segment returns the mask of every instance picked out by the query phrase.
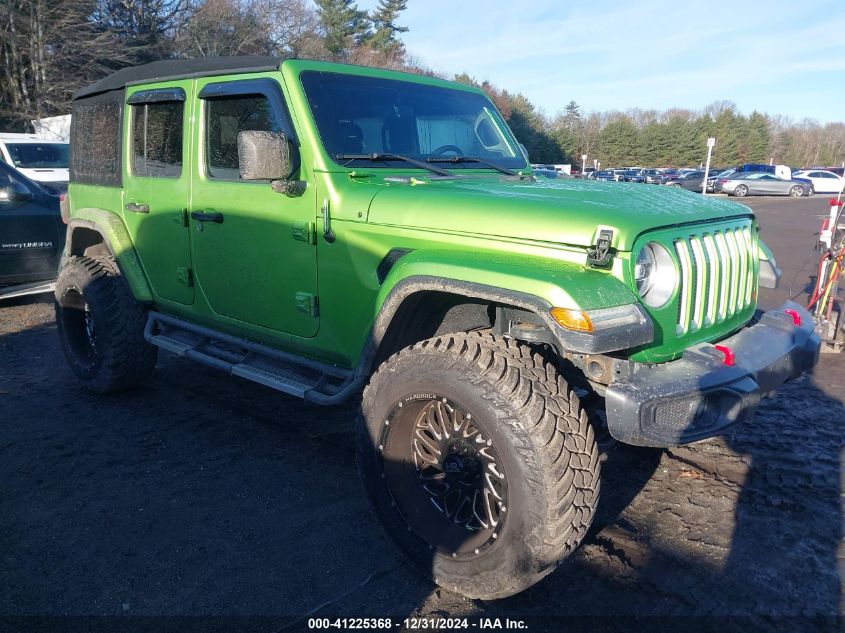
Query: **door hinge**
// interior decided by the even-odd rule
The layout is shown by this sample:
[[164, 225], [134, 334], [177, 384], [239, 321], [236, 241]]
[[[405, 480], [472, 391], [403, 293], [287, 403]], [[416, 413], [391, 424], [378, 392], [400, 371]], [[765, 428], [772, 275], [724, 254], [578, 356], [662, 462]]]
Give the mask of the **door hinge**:
[[318, 297], [314, 294], [303, 292], [296, 292], [295, 299], [296, 309], [313, 317], [319, 316], [319, 312]]
[[192, 270], [187, 267], [177, 267], [176, 272], [177, 280], [186, 286], [191, 287], [194, 285]]
[[303, 241], [309, 244], [316, 244], [316, 223], [308, 221], [298, 221], [293, 223], [293, 236], [295, 240]]
[[189, 227], [189, 217], [187, 208], [182, 208], [178, 213], [173, 216], [173, 221], [178, 225], [184, 227]]

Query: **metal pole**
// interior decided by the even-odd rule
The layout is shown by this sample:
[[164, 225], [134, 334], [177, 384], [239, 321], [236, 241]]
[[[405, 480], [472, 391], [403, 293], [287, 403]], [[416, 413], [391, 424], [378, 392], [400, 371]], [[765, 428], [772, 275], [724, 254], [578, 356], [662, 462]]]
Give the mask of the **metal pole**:
[[706, 196], [707, 182], [709, 171], [710, 163], [711, 159], [712, 149], [715, 144], [715, 138], [710, 137], [707, 141], [707, 146], [708, 150], [704, 176], [702, 183], [702, 194]]
[[587, 156], [587, 154], [582, 154], [581, 159], [582, 157], [582, 169], [581, 171], [582, 177], [585, 172], [585, 168]]

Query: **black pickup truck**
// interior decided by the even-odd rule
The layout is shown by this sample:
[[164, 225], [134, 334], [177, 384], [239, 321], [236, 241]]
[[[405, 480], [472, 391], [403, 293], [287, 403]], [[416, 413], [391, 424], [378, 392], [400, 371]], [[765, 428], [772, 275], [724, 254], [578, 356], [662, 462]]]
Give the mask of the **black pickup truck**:
[[21, 295], [49, 291], [56, 276], [65, 241], [66, 228], [60, 217], [60, 196], [52, 194], [5, 163], [0, 162], [0, 300]]

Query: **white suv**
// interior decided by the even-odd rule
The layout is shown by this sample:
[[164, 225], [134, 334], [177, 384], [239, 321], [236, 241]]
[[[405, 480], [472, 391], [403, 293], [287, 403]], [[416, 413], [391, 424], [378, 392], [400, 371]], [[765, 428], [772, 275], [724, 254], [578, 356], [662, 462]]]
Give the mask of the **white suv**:
[[0, 137], [0, 160], [16, 168], [23, 174], [33, 180], [45, 183], [67, 183], [69, 178], [68, 167], [69, 146], [68, 142], [41, 138], [33, 134], [24, 134], [2, 133]]

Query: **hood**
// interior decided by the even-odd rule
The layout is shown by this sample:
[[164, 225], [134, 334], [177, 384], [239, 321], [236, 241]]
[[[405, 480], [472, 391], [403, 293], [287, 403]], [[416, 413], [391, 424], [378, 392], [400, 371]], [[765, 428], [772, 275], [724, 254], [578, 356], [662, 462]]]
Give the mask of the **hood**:
[[624, 251], [630, 250], [638, 235], [646, 231], [676, 225], [720, 220], [754, 214], [749, 208], [722, 198], [705, 197], [697, 193], [660, 186], [631, 183], [615, 183], [581, 180], [553, 180], [541, 179], [537, 182], [507, 178], [478, 177], [397, 183], [392, 182], [375, 195], [370, 206], [368, 221], [372, 223], [531, 240], [585, 247], [594, 244], [598, 226], [614, 230], [613, 248]]

